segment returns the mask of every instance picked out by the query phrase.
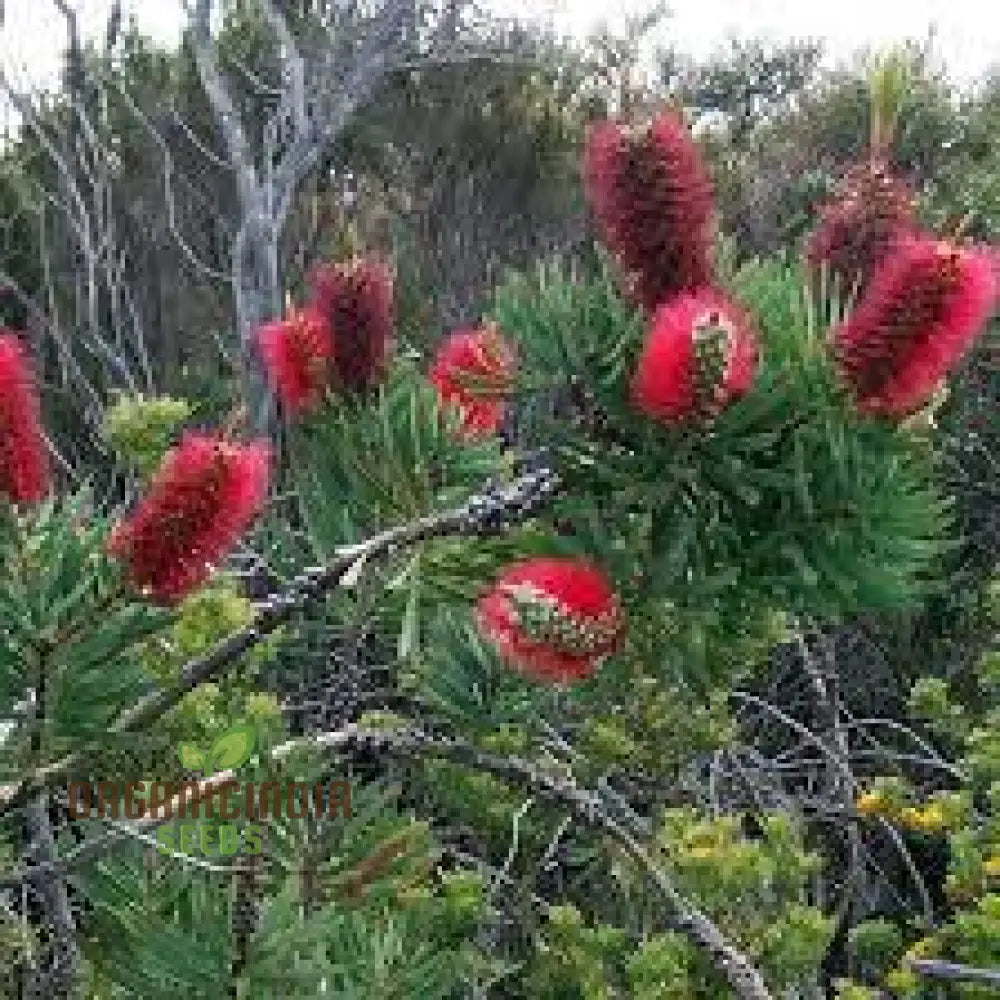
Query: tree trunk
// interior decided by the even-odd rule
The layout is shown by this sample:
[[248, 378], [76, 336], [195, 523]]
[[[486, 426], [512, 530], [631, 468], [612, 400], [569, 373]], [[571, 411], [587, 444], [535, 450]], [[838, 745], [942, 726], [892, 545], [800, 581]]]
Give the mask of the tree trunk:
[[[275, 412], [261, 358], [256, 344], [256, 333], [262, 323], [281, 315], [281, 290], [278, 246], [280, 229], [263, 211], [263, 205], [242, 206], [243, 223], [237, 235], [234, 250], [234, 285], [236, 322], [242, 348], [244, 387], [249, 427], [257, 434], [270, 436], [275, 429]], [[257, 190], [258, 202], [263, 202], [264, 191]]]

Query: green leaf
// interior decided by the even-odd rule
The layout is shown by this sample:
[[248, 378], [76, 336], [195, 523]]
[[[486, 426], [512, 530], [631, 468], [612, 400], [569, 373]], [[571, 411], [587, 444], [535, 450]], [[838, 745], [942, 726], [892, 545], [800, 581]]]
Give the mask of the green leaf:
[[245, 763], [253, 752], [256, 742], [256, 728], [251, 724], [245, 724], [231, 728], [225, 733], [213, 744], [209, 757], [216, 770], [226, 770], [238, 767]]
[[398, 654], [401, 660], [407, 659], [418, 646], [420, 637], [419, 618], [420, 581], [418, 566], [419, 562], [419, 550], [415, 555], [411, 565], [410, 586], [404, 618], [398, 644]]
[[204, 755], [200, 748], [192, 744], [182, 743], [177, 746], [177, 755], [183, 767], [192, 770], [205, 770], [206, 760]]

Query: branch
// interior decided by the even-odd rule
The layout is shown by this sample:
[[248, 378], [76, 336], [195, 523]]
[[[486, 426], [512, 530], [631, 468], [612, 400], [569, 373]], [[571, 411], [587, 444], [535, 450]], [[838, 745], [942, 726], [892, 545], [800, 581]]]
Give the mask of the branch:
[[[40, 189], [43, 198], [63, 215], [71, 233], [75, 236], [86, 263], [86, 320], [80, 333], [93, 343], [84, 345], [111, 365], [132, 390], [136, 385], [132, 369], [101, 334], [98, 312], [99, 305], [98, 270], [103, 272], [113, 297], [118, 287], [112, 261], [115, 244], [115, 234], [111, 208], [111, 189], [107, 168], [108, 155], [91, 120], [79, 89], [82, 61], [76, 13], [62, 0], [55, 3], [66, 22], [69, 55], [76, 75], [67, 97], [74, 112], [74, 131], [65, 141], [65, 149], [60, 149], [56, 141], [43, 127], [42, 116], [24, 95], [11, 95], [18, 108], [56, 166], [60, 187], [66, 194], [65, 200], [56, 198], [33, 178], [24, 178]], [[89, 186], [93, 205], [89, 205], [81, 186], [81, 179], [84, 186]], [[49, 260], [43, 245], [43, 270], [49, 274]], [[137, 326], [134, 338], [138, 344], [143, 338]], [[40, 239], [45, 243], [45, 227], [40, 225]], [[36, 210], [42, 223], [44, 210], [40, 205]], [[57, 338], [56, 324], [53, 318], [51, 333]], [[75, 156], [70, 148], [70, 138], [75, 139]], [[121, 331], [116, 324], [115, 330], [120, 347]], [[3, 78], [3, 85], [10, 92], [10, 82]], [[66, 345], [59, 343], [60, 352], [66, 353]], [[88, 388], [88, 394], [97, 402], [95, 394]], [[144, 351], [140, 343], [137, 353]]]
[[192, 36], [194, 53], [200, 80], [219, 123], [227, 149], [236, 171], [236, 179], [241, 201], [247, 206], [254, 203], [259, 184], [251, 150], [230, 93], [216, 61], [210, 29], [210, 19], [212, 0], [196, 0], [192, 18]]
[[[746, 692], [733, 691], [730, 696], [735, 700], [762, 708], [798, 734], [820, 751], [824, 760], [836, 767], [840, 772], [853, 797], [857, 795], [856, 779], [848, 763], [835, 754], [816, 734], [787, 714], [765, 700]], [[898, 830], [884, 818], [878, 817], [877, 822], [889, 836], [904, 862], [921, 897], [925, 920], [929, 926], [933, 926], [934, 918], [934, 907], [926, 885]]]
[[[31, 880], [42, 901], [42, 919], [49, 925], [50, 937], [46, 956], [39, 956], [31, 973], [32, 980], [29, 994], [40, 988], [47, 994], [69, 996], [76, 993], [74, 986], [79, 960], [76, 938], [76, 928], [69, 902], [65, 880], [50, 869], [58, 855], [49, 815], [49, 792], [43, 789], [29, 803], [26, 813], [27, 855], [41, 863], [42, 867], [33, 869], [34, 876]], [[33, 662], [31, 671], [34, 695], [30, 716], [31, 729], [30, 740], [31, 759], [37, 761], [43, 752], [45, 715], [48, 698], [49, 663], [40, 656]]]
[[367, 101], [388, 70], [387, 51], [391, 39], [399, 33], [412, 9], [410, 0], [387, 0], [376, 28], [367, 34], [354, 67], [348, 77], [336, 87], [339, 98], [337, 106], [324, 116], [324, 125], [300, 132], [286, 155], [282, 157], [275, 171], [275, 187], [277, 206], [274, 216], [280, 225], [288, 215], [297, 190], [303, 179], [319, 161], [327, 147], [340, 134], [355, 111]]
[[33, 986], [44, 989], [47, 995], [69, 997], [75, 992], [73, 986], [80, 957], [76, 944], [76, 928], [63, 878], [55, 871], [52, 863], [56, 856], [56, 847], [48, 812], [48, 793], [43, 791], [28, 806], [26, 824], [30, 840], [29, 853], [40, 859], [40, 863], [32, 867], [28, 874], [44, 901], [44, 913], [51, 929], [51, 940], [48, 946], [51, 968], [44, 968], [42, 955], [38, 959], [38, 966], [32, 970]]
[[303, 58], [285, 18], [271, 0], [261, 0], [262, 13], [278, 37], [284, 49], [283, 58], [289, 69], [290, 83], [283, 90], [276, 115], [280, 121], [291, 111], [295, 136], [306, 134], [308, 123], [306, 109], [305, 70]]
[[907, 966], [915, 973], [926, 978], [956, 981], [985, 982], [1000, 986], [1000, 969], [982, 969], [954, 963], [924, 959], [911, 959], [906, 962]]
[[184, 256], [193, 267], [212, 281], [232, 283], [232, 275], [218, 271], [200, 259], [179, 231], [176, 216], [177, 212], [172, 180], [174, 170], [173, 159], [167, 143], [147, 116], [128, 93], [120, 82], [115, 80], [116, 87], [134, 115], [144, 126], [154, 142], [159, 148], [163, 158], [164, 198], [168, 228]]
[[[361, 570], [365, 562], [432, 538], [470, 534], [481, 535], [488, 530], [501, 530], [533, 514], [559, 487], [558, 477], [548, 469], [541, 469], [481, 495], [476, 495], [460, 507], [448, 512], [428, 515], [407, 524], [387, 530], [362, 543], [345, 548], [325, 567], [308, 570], [290, 582], [283, 591], [259, 604], [249, 626], [229, 636], [206, 653], [188, 662], [181, 670], [179, 680], [172, 688], [153, 692], [124, 713], [108, 728], [113, 736], [146, 728], [176, 705], [193, 689], [217, 676], [250, 649], [258, 645], [292, 617], [295, 612], [317, 600]], [[67, 778], [85, 762], [87, 751], [107, 744], [105, 740], [89, 742], [84, 748], [36, 771], [12, 788], [0, 789], [0, 816], [24, 806], [34, 792]]]
[[76, 384], [90, 400], [90, 407], [84, 406], [84, 417], [89, 429], [99, 435], [103, 407], [100, 396], [81, 368], [58, 324], [51, 320], [37, 304], [6, 271], [0, 270], [0, 281], [4, 282], [6, 289], [29, 313], [34, 321], [42, 328], [48, 331], [59, 350], [61, 362], [72, 375]]

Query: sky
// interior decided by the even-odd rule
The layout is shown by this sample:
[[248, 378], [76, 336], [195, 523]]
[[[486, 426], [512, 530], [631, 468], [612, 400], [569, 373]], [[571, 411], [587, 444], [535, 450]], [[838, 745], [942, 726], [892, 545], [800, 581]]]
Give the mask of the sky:
[[[808, 38], [824, 39], [834, 60], [844, 59], [863, 46], [879, 47], [908, 38], [925, 39], [933, 25], [936, 41], [935, 47], [956, 83], [970, 83], [994, 63], [1000, 63], [1000, 12], [991, 0], [838, 0], [821, 4], [806, 0], [672, 0], [672, 14], [651, 41], [674, 42], [683, 52], [704, 57], [732, 37], [769, 39]], [[0, 0], [5, 22], [0, 30], [0, 63], [11, 82], [21, 86], [52, 86], [57, 78], [64, 28], [53, 0]], [[617, 16], [640, 13], [652, 6], [649, 0], [492, 0], [493, 9], [502, 14], [542, 14], [549, 17], [560, 31], [581, 36], [601, 23], [611, 8]], [[126, 9], [136, 12], [141, 28], [161, 41], [176, 41], [183, 18], [182, 0], [126, 0]], [[67, 0], [77, 12], [85, 35], [102, 34], [111, 0]], [[995, 14], [984, 13], [992, 5]]]

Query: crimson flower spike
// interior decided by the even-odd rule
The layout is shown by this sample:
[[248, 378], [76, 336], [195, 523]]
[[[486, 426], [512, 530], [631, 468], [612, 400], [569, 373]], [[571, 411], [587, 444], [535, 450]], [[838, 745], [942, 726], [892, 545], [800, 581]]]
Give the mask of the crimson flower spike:
[[231, 442], [219, 435], [188, 432], [177, 446], [168, 451], [136, 509], [113, 529], [108, 545], [109, 551], [126, 564], [132, 586], [163, 604], [174, 604], [207, 580], [215, 563], [226, 554], [264, 506], [268, 490], [270, 447], [264, 440], [243, 445]]
[[714, 240], [714, 197], [711, 183], [700, 151], [679, 114], [667, 110], [658, 115], [647, 129], [632, 131], [619, 121], [604, 121], [590, 127], [586, 139], [582, 168], [585, 192], [603, 240], [624, 271], [629, 293], [649, 312], [675, 294], [712, 283]]
[[329, 382], [333, 350], [333, 338], [326, 317], [313, 307], [291, 312], [285, 319], [273, 321], [261, 327], [257, 334], [258, 344], [273, 388], [287, 413], [294, 417], [317, 406]]
[[27, 353], [18, 335], [6, 329], [0, 329], [0, 493], [15, 505], [33, 504], [43, 499], [50, 486], [50, 470], [41, 419], [41, 405]]
[[668, 425], [715, 416], [731, 402], [748, 391], [753, 381], [759, 361], [758, 339], [745, 312], [715, 289], [700, 289], [693, 293], [681, 295], [661, 306], [653, 317], [631, 383], [632, 403], [642, 412], [653, 419]]
[[871, 286], [847, 321], [832, 331], [833, 352], [845, 382], [854, 395], [860, 412], [895, 417], [906, 417], [928, 402], [942, 381], [976, 339], [995, 308], [998, 290], [994, 261], [988, 252], [972, 247], [963, 247], [926, 235], [902, 239], [876, 272]]
[[617, 649], [624, 634], [624, 616], [617, 597], [603, 572], [586, 559], [559, 557], [534, 557], [515, 563], [503, 571], [477, 603], [475, 615], [478, 629], [496, 648], [511, 668], [532, 680], [552, 684], [583, 680], [590, 676], [601, 659]]
[[818, 224], [805, 242], [805, 263], [815, 282], [823, 265], [839, 281], [841, 293], [846, 296], [857, 284], [862, 295], [875, 271], [890, 253], [900, 237], [916, 234], [915, 199], [911, 190], [893, 174], [886, 161], [874, 159], [851, 168], [843, 178], [833, 199], [821, 208]]
[[387, 266], [373, 259], [360, 257], [346, 264], [327, 264], [317, 267], [310, 277], [312, 296], [310, 304], [326, 321], [333, 338], [332, 371], [335, 387], [361, 393], [381, 378], [388, 358], [394, 327], [394, 287], [392, 274]]
[[491, 324], [478, 329], [462, 329], [452, 332], [439, 346], [429, 378], [437, 390], [439, 399], [444, 406], [458, 409], [461, 414], [460, 433], [469, 440], [496, 434], [506, 411], [506, 397], [512, 386], [514, 371], [513, 351], [495, 325]]

